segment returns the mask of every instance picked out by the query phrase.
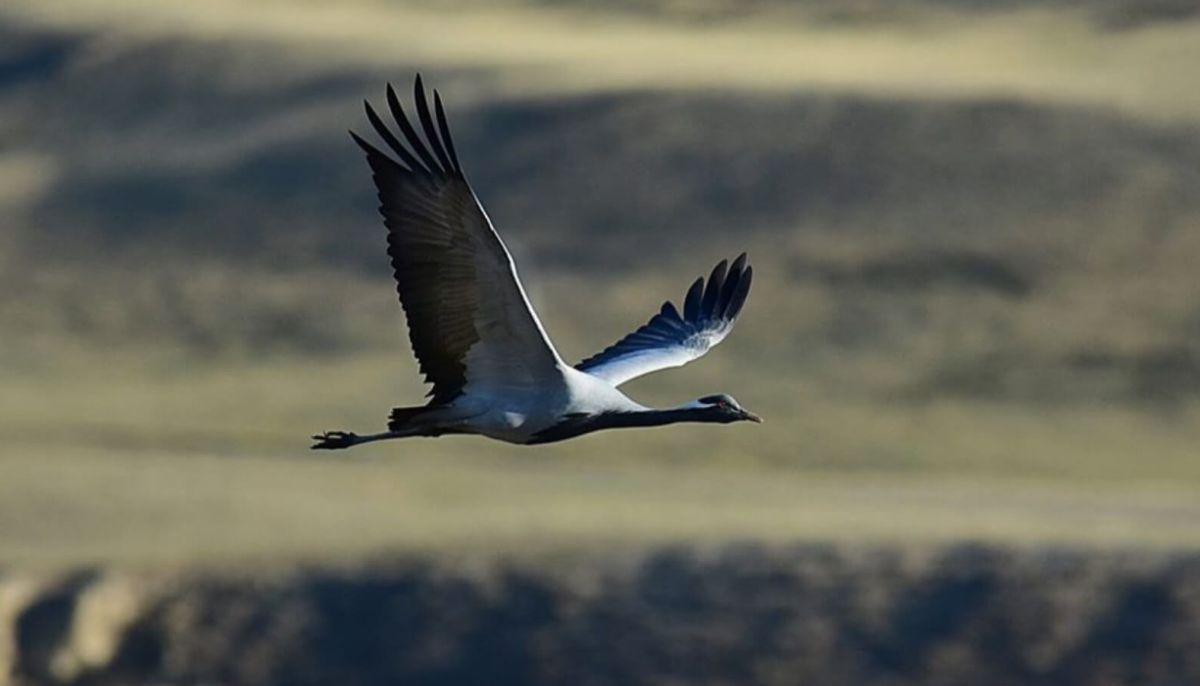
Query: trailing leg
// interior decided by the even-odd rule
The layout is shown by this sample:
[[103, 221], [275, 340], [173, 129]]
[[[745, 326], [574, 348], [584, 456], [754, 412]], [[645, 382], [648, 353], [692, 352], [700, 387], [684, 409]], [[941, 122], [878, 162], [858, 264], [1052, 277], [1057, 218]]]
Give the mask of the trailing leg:
[[328, 431], [321, 434], [313, 435], [312, 439], [316, 442], [310, 448], [314, 450], [326, 450], [343, 449], [370, 442], [390, 439], [407, 437], [415, 435], [411, 432], [391, 431], [374, 434], [360, 435], [352, 432], [338, 431]]

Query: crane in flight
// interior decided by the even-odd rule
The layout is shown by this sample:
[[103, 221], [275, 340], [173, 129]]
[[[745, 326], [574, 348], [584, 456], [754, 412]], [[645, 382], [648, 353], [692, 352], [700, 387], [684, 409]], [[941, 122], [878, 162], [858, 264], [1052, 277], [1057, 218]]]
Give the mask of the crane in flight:
[[423, 141], [389, 84], [386, 93], [387, 104], [407, 146], [392, 132], [367, 101], [366, 116], [394, 158], [352, 132], [353, 140], [365, 151], [381, 203], [379, 210], [388, 231], [388, 249], [399, 298], [407, 319], [411, 345], [427, 383], [432, 385], [427, 405], [392, 409], [385, 432], [362, 435], [341, 430], [314, 435], [312, 449], [340, 449], [386, 439], [453, 434], [476, 434], [516, 444], [538, 444], [559, 441], [602, 429], [657, 426], [681, 422], [722, 423], [762, 420], [727, 394], [709, 395], [668, 409], [653, 409], [635, 402], [617, 388], [625, 382], [651, 372], [683, 365], [705, 354], [729, 334], [746, 300], [753, 275], [744, 253], [731, 263], [721, 260], [706, 279], [698, 278], [687, 291], [681, 311], [668, 301], [647, 323], [599, 353], [573, 366], [563, 362], [524, 293], [511, 257], [465, 177], [454, 146], [440, 95], [434, 90], [432, 110], [419, 74], [414, 85], [414, 102]]

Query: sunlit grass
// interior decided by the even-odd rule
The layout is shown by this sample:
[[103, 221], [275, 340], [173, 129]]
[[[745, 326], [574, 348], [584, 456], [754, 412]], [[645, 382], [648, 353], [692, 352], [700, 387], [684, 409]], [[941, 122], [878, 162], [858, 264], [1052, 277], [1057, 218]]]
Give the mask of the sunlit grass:
[[[652, 404], [670, 405], [710, 392], [729, 391], [768, 419], [764, 426], [672, 427], [655, 431], [612, 432], [561, 444], [529, 449], [464, 437], [397, 442], [355, 451], [380, 457], [419, 450], [432, 455], [495, 455], [549, 462], [597, 461], [606, 464], [674, 466], [683, 469], [721, 468], [960, 475], [1051, 479], [1060, 482], [1200, 486], [1200, 462], [1194, 458], [1200, 439], [1196, 410], [1184, 405], [1167, 414], [1123, 406], [1045, 406], [951, 398], [920, 402], [832, 392], [788, 369], [747, 362], [734, 343], [683, 373], [666, 373], [630, 385], [629, 393]], [[360, 353], [326, 357], [272, 356], [203, 363], [152, 351], [110, 354], [101, 365], [85, 353], [53, 370], [11, 373], [0, 391], [0, 440], [23, 451], [96, 448], [122, 452], [188, 452], [306, 456], [309, 434], [326, 429], [376, 430], [391, 406], [419, 402], [424, 392], [404, 349], [392, 353]]]
[[970, 479], [742, 470], [696, 465], [684, 469], [624, 460], [569, 459], [540, 452], [518, 455], [476, 443], [473, 457], [431, 442], [411, 442], [379, 450], [340, 455], [274, 457], [181, 450], [171, 453], [41, 445], [5, 446], [0, 491], [0, 543], [7, 564], [40, 565], [91, 562], [164, 564], [204, 562], [251, 563], [283, 559], [339, 559], [390, 551], [494, 552], [514, 554], [611, 546], [625, 548], [668, 542], [715, 543], [739, 538], [921, 544], [964, 539], [1023, 545], [1043, 543], [1131, 547], [1200, 546], [1200, 509], [1193, 489], [1174, 487], [1050, 486], [1019, 479]]

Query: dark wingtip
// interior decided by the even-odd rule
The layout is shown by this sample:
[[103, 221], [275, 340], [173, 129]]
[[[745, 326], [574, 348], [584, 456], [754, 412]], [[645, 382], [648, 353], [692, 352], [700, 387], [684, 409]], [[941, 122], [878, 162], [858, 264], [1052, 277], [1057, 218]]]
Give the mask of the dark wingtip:
[[394, 86], [391, 82], [387, 82], [385, 88], [385, 98], [390, 107], [393, 111], [393, 115], [395, 116], [395, 110], [400, 102]]
[[745, 267], [747, 260], [747, 252], [743, 252], [735, 258], [730, 271], [741, 271]]
[[660, 315], [678, 322], [682, 322], [682, 318], [679, 312], [675, 306], [670, 300], [663, 303], [660, 309]]
[[348, 130], [347, 132], [353, 140], [369, 157], [381, 154], [375, 147], [365, 140], [352, 130]]
[[[426, 92], [421, 73], [417, 72], [415, 76], [413, 88], [414, 103], [420, 103], [426, 100]], [[420, 113], [418, 111], [418, 119]]]
[[397, 119], [397, 123], [406, 118], [402, 117], [402, 109], [400, 102], [393, 85], [390, 82], [386, 84], [385, 94], [385, 98], [392, 112], [394, 118]]
[[734, 259], [727, 272], [723, 286], [715, 310], [723, 315], [728, 318], [730, 310], [730, 304], [737, 289], [744, 270], [747, 256], [744, 251]]
[[420, 169], [427, 174], [439, 174], [441, 170], [436, 161], [418, 135], [410, 122], [394, 89], [389, 82], [387, 86], [386, 99], [392, 115], [416, 157], [421, 160]]
[[438, 126], [447, 154], [453, 167], [453, 171], [461, 177], [463, 173], [452, 138], [440, 93], [436, 89], [433, 91], [435, 114]]
[[369, 101], [364, 100], [364, 108], [367, 119], [380, 137], [406, 165], [415, 170], [422, 170], [421, 166], [404, 147], [382, 120], [372, 106]]
[[687, 292], [684, 302], [684, 319], [688, 321], [693, 321], [699, 316], [703, 291], [704, 277], [699, 277], [693, 283]]
[[714, 267], [709, 276], [705, 288], [701, 308], [702, 314], [708, 319], [720, 313], [718, 306], [728, 265], [727, 261], [723, 259]]
[[736, 319], [739, 315], [744, 305], [748, 295], [752, 281], [753, 273], [753, 267], [747, 266], [741, 274], [737, 284], [732, 293], [729, 302], [724, 311], [725, 318], [730, 319]]
[[453, 166], [445, 150], [434, 122], [426, 90], [418, 74], [414, 87], [414, 98], [418, 119], [428, 144], [439, 163], [439, 170], [446, 173], [452, 173]]

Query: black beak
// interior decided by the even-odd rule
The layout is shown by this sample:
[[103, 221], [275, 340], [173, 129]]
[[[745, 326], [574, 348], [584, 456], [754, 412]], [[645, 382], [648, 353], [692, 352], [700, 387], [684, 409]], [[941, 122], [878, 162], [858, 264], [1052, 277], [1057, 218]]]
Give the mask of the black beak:
[[763, 418], [756, 414], [746, 410], [742, 410], [742, 419], [750, 421], [757, 423], [763, 423]]

